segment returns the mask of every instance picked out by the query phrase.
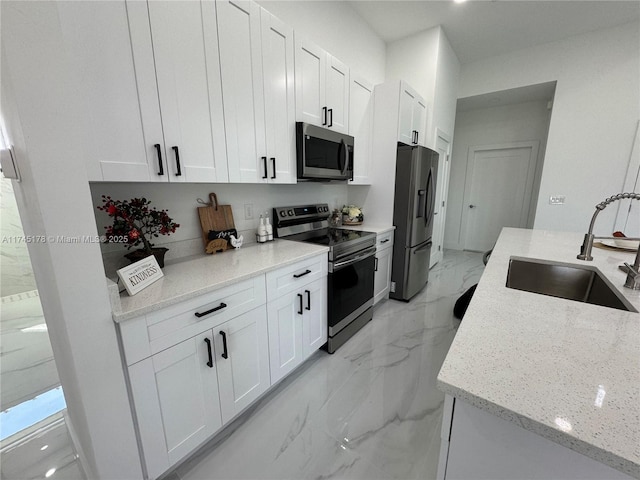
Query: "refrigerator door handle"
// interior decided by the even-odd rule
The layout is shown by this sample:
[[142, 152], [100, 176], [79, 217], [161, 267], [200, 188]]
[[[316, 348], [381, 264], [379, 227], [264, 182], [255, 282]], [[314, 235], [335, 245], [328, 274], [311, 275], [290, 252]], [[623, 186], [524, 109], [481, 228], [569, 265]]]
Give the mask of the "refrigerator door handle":
[[427, 188], [428, 194], [425, 199], [425, 223], [428, 227], [432, 220], [435, 203], [433, 183], [433, 169], [430, 169], [427, 181]]
[[426, 244], [415, 250], [414, 251], [413, 253], [416, 254], [432, 247], [432, 241], [428, 241]]
[[418, 210], [416, 214], [416, 218], [426, 217], [426, 196], [427, 190], [425, 189], [421, 189], [419, 190], [418, 191], [418, 199], [417, 197]]

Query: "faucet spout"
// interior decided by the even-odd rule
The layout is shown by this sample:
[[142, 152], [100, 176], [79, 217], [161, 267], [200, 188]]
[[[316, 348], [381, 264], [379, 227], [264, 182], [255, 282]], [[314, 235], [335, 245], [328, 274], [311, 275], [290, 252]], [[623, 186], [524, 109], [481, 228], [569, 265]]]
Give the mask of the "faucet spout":
[[[605, 209], [607, 205], [623, 199], [640, 200], [640, 193], [621, 193], [608, 198], [596, 205], [596, 209], [591, 219], [588, 231], [585, 235], [580, 252], [577, 256], [578, 259], [588, 261], [594, 260], [591, 254], [595, 238], [608, 238], [606, 237], [596, 237], [593, 232], [596, 219], [600, 211]], [[627, 267], [627, 280], [624, 286], [628, 288], [640, 289], [640, 246], [639, 246], [634, 265], [625, 264]], [[631, 240], [631, 238], [626, 239]]]

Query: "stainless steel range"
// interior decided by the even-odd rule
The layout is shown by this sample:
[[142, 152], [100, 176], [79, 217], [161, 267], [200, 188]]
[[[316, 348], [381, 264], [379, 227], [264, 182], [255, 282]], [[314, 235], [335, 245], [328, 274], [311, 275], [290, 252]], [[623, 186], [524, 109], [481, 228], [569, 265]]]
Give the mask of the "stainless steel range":
[[277, 237], [285, 239], [329, 246], [328, 285], [328, 338], [327, 349], [329, 353], [333, 353], [372, 318], [374, 283], [376, 233], [344, 229], [330, 228], [328, 222], [330, 211], [327, 204], [308, 205], [273, 208], [273, 215]]

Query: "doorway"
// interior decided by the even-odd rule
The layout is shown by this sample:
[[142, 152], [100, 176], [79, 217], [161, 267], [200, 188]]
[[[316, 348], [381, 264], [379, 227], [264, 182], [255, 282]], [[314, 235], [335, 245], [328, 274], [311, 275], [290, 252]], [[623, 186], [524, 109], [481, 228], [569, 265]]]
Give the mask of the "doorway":
[[533, 184], [538, 155], [539, 141], [532, 141], [495, 145], [470, 147], [467, 165], [467, 185], [464, 198], [466, 232], [464, 250], [484, 252], [492, 249], [502, 228], [507, 227], [527, 228], [531, 226], [529, 215], [531, 204]]
[[436, 151], [439, 155], [438, 166], [438, 174], [436, 184], [436, 197], [434, 211], [434, 222], [432, 239], [433, 243], [431, 250], [429, 269], [443, 259], [446, 211], [447, 207], [447, 197], [449, 181], [450, 163], [451, 136], [437, 128], [436, 130]]

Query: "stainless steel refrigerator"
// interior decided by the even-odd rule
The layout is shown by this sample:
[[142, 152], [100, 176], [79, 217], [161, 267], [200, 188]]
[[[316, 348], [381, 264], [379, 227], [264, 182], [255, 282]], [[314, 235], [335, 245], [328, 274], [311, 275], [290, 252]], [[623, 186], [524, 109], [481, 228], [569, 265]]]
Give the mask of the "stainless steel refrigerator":
[[394, 203], [394, 225], [396, 226], [392, 266], [392, 287], [391, 298], [408, 301], [421, 290], [428, 282], [430, 256], [431, 252], [438, 163], [438, 153], [425, 147], [398, 144], [396, 163], [396, 173]]

